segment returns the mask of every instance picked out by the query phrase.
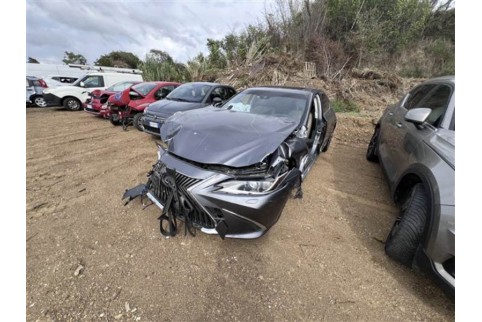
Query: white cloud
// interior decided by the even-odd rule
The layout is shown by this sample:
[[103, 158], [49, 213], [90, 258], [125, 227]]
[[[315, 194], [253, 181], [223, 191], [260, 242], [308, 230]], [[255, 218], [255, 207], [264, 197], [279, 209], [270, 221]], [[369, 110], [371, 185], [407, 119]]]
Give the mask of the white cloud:
[[91, 64], [102, 55], [118, 50], [132, 52], [142, 58], [151, 49], [159, 49], [167, 52], [178, 61], [185, 62], [199, 53], [207, 51], [206, 38], [220, 39], [230, 32], [239, 32], [248, 25], [261, 20], [265, 6], [275, 0], [243, 1], [113, 1], [102, 0], [62, 1], [27, 0], [26, 12], [27, 16], [27, 56], [33, 57], [42, 62], [53, 57], [58, 57], [58, 64], [62, 60], [64, 51], [71, 51], [84, 55]]

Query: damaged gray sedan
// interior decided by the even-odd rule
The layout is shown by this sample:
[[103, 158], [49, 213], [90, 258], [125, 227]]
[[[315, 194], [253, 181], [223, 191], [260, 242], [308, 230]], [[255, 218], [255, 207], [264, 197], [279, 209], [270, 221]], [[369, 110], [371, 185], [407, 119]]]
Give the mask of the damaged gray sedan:
[[159, 146], [158, 160], [149, 173], [147, 182], [124, 192], [123, 199], [131, 200], [141, 195], [142, 200], [158, 206], [163, 211], [159, 217], [161, 234], [173, 237], [178, 231], [178, 220], [184, 221], [184, 232], [194, 235], [197, 229], [209, 234], [217, 234], [222, 238], [257, 238], [267, 232], [278, 220], [292, 189], [296, 189], [295, 196], [302, 197], [301, 183], [313, 165], [319, 153], [328, 150], [336, 124], [336, 116], [325, 93], [315, 89], [275, 87], [257, 87], [244, 90], [220, 107], [213, 107], [177, 113], [169, 118], [161, 127], [161, 137], [168, 149]]

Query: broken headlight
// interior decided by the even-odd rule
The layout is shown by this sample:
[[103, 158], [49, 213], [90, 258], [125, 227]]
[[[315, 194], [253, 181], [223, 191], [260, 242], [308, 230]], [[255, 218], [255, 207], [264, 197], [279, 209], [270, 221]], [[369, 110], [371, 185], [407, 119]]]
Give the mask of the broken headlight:
[[233, 194], [263, 194], [268, 192], [274, 188], [276, 181], [272, 178], [268, 178], [261, 180], [236, 180], [226, 181], [218, 184], [219, 189], [218, 192], [223, 192]]
[[287, 172], [275, 178], [265, 178], [256, 180], [248, 179], [239, 179], [229, 180], [221, 183], [217, 185], [217, 192], [222, 192], [232, 194], [259, 195], [266, 194], [274, 190], [279, 187], [282, 183], [287, 174]]

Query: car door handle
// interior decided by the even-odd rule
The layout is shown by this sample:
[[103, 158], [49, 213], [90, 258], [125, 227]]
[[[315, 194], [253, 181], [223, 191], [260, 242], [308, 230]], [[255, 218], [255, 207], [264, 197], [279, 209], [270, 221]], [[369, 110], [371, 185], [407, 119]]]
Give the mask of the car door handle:
[[397, 121], [396, 125], [398, 128], [402, 128], [403, 127], [402, 123], [398, 122]]

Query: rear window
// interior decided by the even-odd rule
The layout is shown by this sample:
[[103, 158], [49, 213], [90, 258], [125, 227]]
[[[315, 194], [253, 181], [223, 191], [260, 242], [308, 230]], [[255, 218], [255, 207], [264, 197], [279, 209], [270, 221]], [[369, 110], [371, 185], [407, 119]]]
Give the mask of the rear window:
[[156, 84], [154, 83], [142, 83], [140, 84], [139, 84], [132, 86], [132, 89], [142, 95], [145, 96], [156, 87]]

